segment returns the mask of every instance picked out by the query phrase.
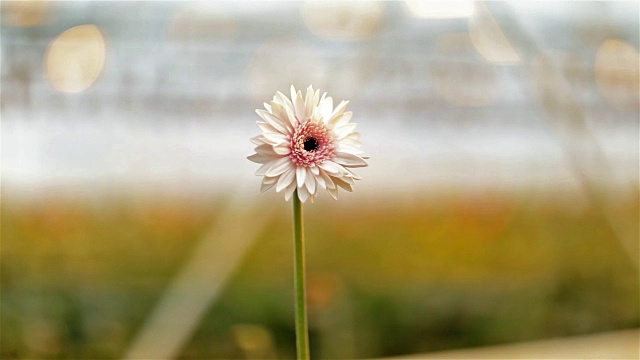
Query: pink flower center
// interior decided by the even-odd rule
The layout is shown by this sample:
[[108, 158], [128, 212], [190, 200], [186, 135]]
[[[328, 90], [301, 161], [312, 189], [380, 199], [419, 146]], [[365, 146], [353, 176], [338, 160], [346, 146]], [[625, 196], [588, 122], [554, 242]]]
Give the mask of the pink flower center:
[[289, 156], [297, 166], [309, 167], [313, 165], [317, 165], [333, 157], [335, 150], [332, 132], [320, 121], [307, 120], [296, 129], [291, 139], [291, 152]]

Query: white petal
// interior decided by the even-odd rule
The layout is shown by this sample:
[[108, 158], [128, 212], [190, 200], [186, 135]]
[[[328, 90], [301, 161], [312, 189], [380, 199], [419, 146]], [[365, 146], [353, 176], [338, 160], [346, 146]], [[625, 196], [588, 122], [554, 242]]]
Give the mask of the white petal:
[[277, 192], [279, 192], [284, 189], [288, 187], [293, 181], [295, 176], [295, 172], [294, 168], [290, 168], [281, 175], [280, 176], [277, 182], [276, 191]]
[[360, 140], [361, 135], [360, 134], [359, 132], [353, 132], [346, 136], [346, 139]]
[[267, 142], [276, 145], [289, 142], [289, 138], [285, 135], [278, 132], [264, 132], [263, 135]]
[[263, 179], [262, 183], [267, 184], [275, 184], [277, 182], [278, 178], [279, 177], [266, 177], [266, 175]]
[[255, 148], [256, 153], [264, 155], [274, 155], [273, 146], [269, 144], [265, 144], [263, 143], [256, 147]]
[[319, 169], [317, 166], [314, 165], [310, 167], [311, 171], [314, 175], [318, 175], [320, 170]]
[[364, 167], [368, 164], [361, 158], [356, 155], [350, 153], [344, 152], [336, 152], [333, 161], [344, 166], [355, 167]]
[[319, 174], [315, 174], [314, 177], [317, 184], [317, 188], [327, 189], [326, 184], [324, 178]]
[[264, 104], [263, 102], [263, 105], [267, 111], [272, 112], [272, 108], [271, 108], [270, 104], [269, 104], [265, 102]]
[[348, 171], [350, 177], [356, 180], [360, 180], [362, 178], [350, 169], [348, 168], [345, 169]]
[[286, 133], [291, 133], [293, 129], [293, 126], [289, 119], [289, 117], [286, 110], [284, 106], [279, 103], [272, 101], [271, 104], [272, 110], [272, 114], [278, 118], [282, 120], [283, 124], [287, 127], [288, 132]]
[[359, 140], [353, 139], [348, 136], [347, 136], [340, 141], [340, 146], [346, 145], [354, 147], [358, 147], [362, 146], [362, 142]]
[[319, 101], [319, 94], [320, 94], [319, 90], [316, 90], [313, 96], [312, 102], [313, 106], [314, 114], [317, 109], [317, 108]]
[[307, 168], [306, 170], [305, 185], [307, 189], [308, 189], [310, 194], [315, 194], [316, 190], [316, 185], [315, 178], [313, 174], [310, 169]]
[[299, 123], [302, 123], [307, 120], [305, 116], [305, 110], [304, 99], [303, 99], [301, 91], [295, 92], [295, 88], [291, 85], [291, 91], [293, 106], [294, 104], [295, 115]]
[[323, 170], [321, 170], [320, 173], [320, 175], [324, 181], [326, 190], [327, 189], [333, 189], [336, 187], [331, 177]]
[[338, 178], [333, 178], [335, 184], [350, 192], [352, 192], [352, 185], [346, 182], [342, 179]]
[[289, 132], [283, 120], [268, 112], [263, 110], [259, 109], [255, 112], [273, 128], [279, 132], [284, 134], [288, 134]]
[[337, 116], [330, 120], [329, 125], [332, 127], [337, 127], [345, 125], [351, 120], [353, 112], [349, 111], [348, 112], [344, 112], [344, 113]]
[[274, 158], [267, 156], [263, 154], [254, 154], [252, 155], [247, 157], [247, 159], [255, 163], [263, 164], [270, 161], [274, 160]]
[[296, 188], [296, 186], [295, 182], [292, 182], [284, 191], [284, 196], [286, 201], [289, 201], [287, 200], [291, 199], [292, 195]]
[[258, 145], [264, 144], [264, 137], [261, 135], [257, 135], [259, 136], [252, 137], [250, 140], [253, 144]]
[[341, 152], [347, 152], [359, 156], [364, 154], [364, 150], [363, 152], [359, 147], [360, 146], [354, 146], [344, 142], [345, 141], [341, 141], [339, 144], [338, 151]]
[[318, 166], [325, 171], [330, 174], [341, 174], [340, 168], [339, 168], [337, 164], [329, 160], [327, 160], [318, 165]]
[[340, 103], [334, 110], [329, 120], [330, 121], [334, 118], [343, 113], [347, 106], [349, 102], [350, 101], [344, 101], [344, 100], [340, 102]]
[[278, 130], [269, 124], [265, 122], [257, 121], [256, 123], [258, 126], [263, 132], [263, 133], [268, 132], [275, 132], [280, 133]]
[[263, 192], [267, 191], [275, 185], [275, 183], [265, 184], [267, 183], [263, 183], [265, 182], [261, 183], [260, 191]]
[[318, 112], [319, 114], [322, 118], [325, 123], [328, 123], [331, 118], [331, 116], [333, 109], [333, 101], [332, 97], [329, 96], [320, 101]]
[[314, 92], [312, 86], [308, 86], [306, 94], [304, 101], [305, 109], [305, 114], [304, 118], [306, 119], [311, 117], [313, 112], [313, 105], [312, 101], [313, 101]]
[[338, 140], [340, 140], [348, 136], [356, 128], [357, 124], [353, 123], [348, 123], [348, 124], [334, 128], [333, 127], [333, 131], [338, 138]]
[[269, 161], [271, 162], [267, 162], [262, 165], [256, 170], [255, 175], [262, 176], [266, 176], [267, 170], [276, 162], [274, 161]]
[[292, 127], [293, 128], [297, 127], [298, 123], [298, 122], [295, 117], [295, 115], [294, 108], [292, 103], [285, 95], [280, 92], [277, 92], [276, 96], [284, 108], [285, 112], [287, 115], [287, 119]]
[[303, 167], [300, 166], [296, 168], [296, 174], [297, 186], [301, 188], [305, 181], [306, 169]]
[[333, 188], [329, 189], [329, 187], [327, 190], [331, 197], [337, 200], [338, 190], [338, 188]]
[[297, 189], [297, 193], [299, 198], [302, 203], [305, 203], [309, 195], [306, 188], [304, 187], [298, 187]]
[[292, 166], [292, 164], [289, 157], [283, 157], [271, 163], [271, 167], [266, 171], [265, 175], [268, 176], [275, 176], [279, 175], [283, 173]]
[[276, 154], [281, 155], [289, 155], [291, 151], [289, 142], [284, 144], [276, 146], [273, 147], [273, 150]]

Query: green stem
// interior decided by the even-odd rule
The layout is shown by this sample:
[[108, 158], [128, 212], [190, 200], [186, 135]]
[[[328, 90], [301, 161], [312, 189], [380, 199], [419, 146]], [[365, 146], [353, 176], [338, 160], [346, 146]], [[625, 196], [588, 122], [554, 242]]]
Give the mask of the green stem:
[[309, 350], [308, 329], [306, 305], [305, 272], [305, 260], [304, 235], [302, 217], [302, 205], [296, 190], [293, 195], [294, 223], [294, 276], [295, 298], [295, 322], [296, 338], [297, 360], [309, 360]]

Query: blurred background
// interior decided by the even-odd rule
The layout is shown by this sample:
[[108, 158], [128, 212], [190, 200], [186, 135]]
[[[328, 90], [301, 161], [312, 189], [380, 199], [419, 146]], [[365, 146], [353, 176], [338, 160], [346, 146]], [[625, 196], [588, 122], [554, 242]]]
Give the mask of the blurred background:
[[1, 116], [2, 170], [0, 358], [230, 358], [292, 358], [294, 354], [291, 206], [273, 191], [261, 194], [255, 165], [245, 158], [254, 151], [249, 138], [258, 134], [255, 111], [277, 91], [312, 85], [339, 100], [348, 99], [370, 160], [352, 194], [342, 192], [338, 203], [321, 193], [315, 204], [305, 205], [311, 352], [316, 359], [385, 357], [634, 329], [640, 325], [638, 269], [639, 107], [639, 3], [634, 1], [562, 2], [375, 1], [359, 2], [199, 2], [1, 1]]

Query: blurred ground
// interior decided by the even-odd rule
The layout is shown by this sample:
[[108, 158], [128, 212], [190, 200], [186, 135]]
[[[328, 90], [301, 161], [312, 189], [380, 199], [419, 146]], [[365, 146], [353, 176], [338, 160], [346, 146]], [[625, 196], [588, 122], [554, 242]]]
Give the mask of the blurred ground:
[[[414, 198], [403, 203], [383, 202], [374, 207], [346, 198], [340, 204], [324, 202], [307, 208], [309, 292], [312, 348], [319, 358], [378, 357], [590, 333], [638, 326], [638, 276], [633, 264], [592, 209], [572, 207], [572, 200], [557, 195], [542, 201], [534, 193], [508, 197], [494, 192]], [[121, 356], [174, 275], [185, 263], [209, 224], [219, 216], [225, 200], [218, 198], [183, 200], [157, 194], [151, 198], [104, 199], [94, 202], [70, 202], [55, 197], [18, 205], [3, 200], [2, 229], [2, 357], [108, 358]], [[274, 198], [265, 203], [275, 215], [256, 240], [215, 303], [202, 318], [180, 353], [181, 358], [291, 357], [293, 350], [290, 226], [288, 206]], [[632, 219], [638, 215], [637, 202], [621, 202], [616, 216]]]

